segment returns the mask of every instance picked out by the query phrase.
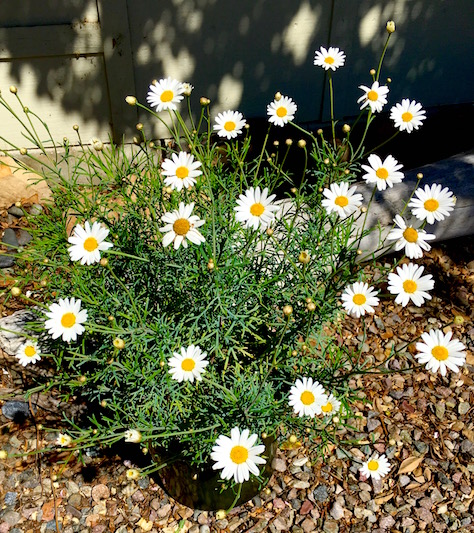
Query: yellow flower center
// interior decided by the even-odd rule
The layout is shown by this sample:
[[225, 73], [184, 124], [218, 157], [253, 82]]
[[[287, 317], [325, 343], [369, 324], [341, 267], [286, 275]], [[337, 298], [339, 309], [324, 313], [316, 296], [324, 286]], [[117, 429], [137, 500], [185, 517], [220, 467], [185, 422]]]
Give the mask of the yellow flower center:
[[409, 227], [404, 230], [403, 235], [404, 239], [408, 242], [411, 243], [415, 243], [418, 239], [418, 231], [411, 227]]
[[401, 116], [402, 120], [405, 122], [410, 122], [413, 118], [413, 114], [408, 111], [405, 111]]
[[336, 205], [340, 207], [344, 207], [348, 205], [349, 203], [349, 201], [347, 197], [345, 196], [340, 196], [336, 197], [335, 201], [334, 201]]
[[27, 345], [24, 351], [25, 356], [30, 357], [32, 357], [36, 355], [36, 349], [33, 347], [35, 346]]
[[432, 212], [436, 211], [439, 207], [440, 204], [439, 203], [436, 199], [429, 199], [424, 202], [424, 207], [426, 211]]
[[405, 280], [403, 283], [403, 288], [406, 293], [410, 293], [411, 294], [416, 292], [417, 288], [417, 284], [415, 281], [411, 280]]
[[188, 168], [184, 166], [181, 166], [176, 169], [176, 177], [180, 179], [185, 179], [189, 174], [189, 170]]
[[227, 121], [224, 125], [224, 129], [229, 132], [235, 130], [236, 126], [236, 123], [232, 121]]
[[281, 118], [286, 116], [287, 114], [287, 109], [284, 107], [279, 107], [276, 111], [277, 116]]
[[324, 60], [325, 63], [330, 65], [334, 63], [335, 61], [333, 57], [327, 56]]
[[313, 393], [309, 391], [305, 391], [301, 394], [300, 398], [301, 402], [305, 405], [310, 405], [314, 403], [315, 399], [315, 397]]
[[368, 462], [367, 466], [370, 471], [377, 471], [379, 467], [379, 462], [375, 460], [372, 460]]
[[231, 449], [230, 454], [230, 459], [236, 464], [241, 464], [246, 462], [248, 458], [248, 452], [247, 448], [244, 447], [239, 445], [236, 445]]
[[373, 90], [372, 90], [368, 92], [367, 97], [369, 100], [373, 101], [377, 101], [379, 96], [377, 92]]
[[381, 179], [385, 180], [388, 178], [389, 174], [389, 173], [386, 168], [382, 167], [380, 167], [376, 172], [376, 176]]
[[93, 237], [88, 237], [84, 242], [83, 246], [86, 251], [91, 252], [97, 249], [98, 247], [98, 241]]
[[61, 319], [61, 325], [65, 328], [69, 328], [75, 325], [76, 321], [76, 317], [74, 313], [70, 312], [68, 312], [63, 315]]
[[357, 305], [363, 305], [367, 300], [366, 296], [364, 294], [358, 293], [353, 296], [353, 303]]
[[188, 372], [192, 371], [194, 369], [196, 365], [195, 361], [191, 358], [187, 358], [182, 361], [181, 366], [182, 370]]
[[261, 216], [263, 213], [265, 209], [264, 205], [260, 203], [254, 203], [250, 208], [250, 213], [254, 216]]
[[328, 404], [322, 406], [321, 408], [323, 413], [329, 413], [333, 410], [333, 406], [331, 402], [326, 403]]
[[173, 229], [176, 234], [181, 236], [186, 235], [188, 231], [189, 231], [191, 226], [188, 220], [183, 218], [181, 218], [176, 220], [173, 224]]
[[164, 90], [166, 91], [163, 91], [160, 97], [160, 100], [165, 103], [168, 102], [172, 101], [174, 95], [173, 91], [169, 90]]
[[434, 347], [431, 351], [432, 356], [438, 361], [442, 361], [446, 360], [449, 356], [449, 352], [447, 348], [439, 345]]

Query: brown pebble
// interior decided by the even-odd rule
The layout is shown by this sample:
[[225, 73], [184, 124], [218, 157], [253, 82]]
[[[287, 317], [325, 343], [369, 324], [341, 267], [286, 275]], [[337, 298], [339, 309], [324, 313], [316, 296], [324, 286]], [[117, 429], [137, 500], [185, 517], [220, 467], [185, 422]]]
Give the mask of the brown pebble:
[[309, 513], [314, 507], [312, 503], [308, 500], [305, 500], [302, 505], [299, 511], [300, 516], [301, 515], [305, 515]]
[[142, 492], [143, 491], [137, 490], [132, 496], [132, 500], [136, 502], [140, 502], [144, 501], [145, 497]]
[[92, 489], [92, 498], [94, 502], [98, 502], [103, 499], [106, 499], [110, 497], [110, 491], [109, 489], [106, 485], [102, 484], [98, 484], [100, 485], [95, 485]]

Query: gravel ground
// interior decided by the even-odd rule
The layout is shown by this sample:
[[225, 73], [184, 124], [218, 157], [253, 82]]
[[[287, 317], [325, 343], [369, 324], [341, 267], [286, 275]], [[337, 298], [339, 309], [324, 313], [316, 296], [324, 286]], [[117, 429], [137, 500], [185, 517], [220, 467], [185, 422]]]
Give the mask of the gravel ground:
[[[225, 532], [363, 532], [474, 531], [474, 426], [472, 414], [474, 402], [472, 373], [474, 369], [472, 312], [474, 277], [473, 238], [437, 245], [423, 260], [428, 272], [434, 275], [437, 295], [422, 308], [402, 308], [386, 298], [375, 316], [367, 320], [367, 336], [364, 340], [360, 321], [345, 318], [339, 341], [356, 347], [363, 341], [362, 356], [376, 362], [385, 359], [393, 344], [400, 352], [389, 364], [391, 374], [353, 377], [350, 386], [363, 391], [349, 428], [335, 428], [340, 444], [330, 446], [322, 458], [314, 452], [314, 443], [282, 444], [273, 463], [275, 473], [266, 489], [250, 502], [233, 510], [222, 519], [216, 513], [189, 509], [171, 500], [151, 477], [130, 482], [124, 472], [134, 464], [130, 460], [110, 455], [86, 456], [82, 466], [74, 457], [65, 468], [61, 462], [68, 452], [55, 455], [12, 457], [36, 449], [36, 442], [53, 438], [29, 420], [20, 425], [2, 416], [0, 420], [0, 449], [8, 452], [9, 458], [0, 460], [0, 533], [28, 533], [61, 531], [65, 533], [188, 532], [194, 533]], [[445, 378], [422, 371], [403, 372], [407, 360], [411, 361], [412, 346], [403, 350], [404, 343], [432, 327], [449, 330], [468, 347], [467, 364], [458, 375], [451, 373]], [[359, 465], [375, 450], [386, 454], [392, 465], [390, 474], [379, 482], [367, 481], [359, 472]], [[4, 393], [20, 391], [23, 379], [12, 359], [4, 354], [0, 358], [3, 374], [1, 378]], [[43, 408], [36, 413], [36, 422], [50, 427], [58, 421], [64, 408], [50, 397], [41, 399]], [[0, 310], [5, 315], [15, 310], [14, 300]], [[455, 316], [463, 316], [463, 324], [450, 324]], [[1, 284], [8, 288], [8, 271]]]

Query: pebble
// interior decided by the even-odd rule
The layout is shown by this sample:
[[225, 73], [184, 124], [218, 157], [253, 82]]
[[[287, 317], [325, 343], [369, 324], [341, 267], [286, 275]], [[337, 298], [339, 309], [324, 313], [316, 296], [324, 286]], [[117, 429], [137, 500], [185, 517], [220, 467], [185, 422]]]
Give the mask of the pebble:
[[468, 453], [472, 455], [474, 455], [474, 443], [468, 439], [465, 439], [461, 444], [460, 448], [463, 453]]
[[25, 230], [21, 229], [20, 228], [17, 232], [18, 242], [19, 246], [24, 246], [29, 243], [32, 239], [33, 238], [29, 232]]
[[205, 525], [201, 525], [199, 529], [199, 533], [210, 533], [210, 529], [208, 525], [204, 524]]
[[333, 505], [330, 511], [330, 515], [336, 520], [339, 520], [344, 517], [344, 510], [342, 506], [336, 501]]
[[280, 458], [275, 458], [272, 463], [272, 468], [277, 471], [280, 472], [285, 472], [287, 467], [285, 460]]
[[316, 530], [315, 525], [316, 527], [315, 521], [308, 517], [301, 523], [301, 527], [305, 533], [315, 532]]
[[460, 415], [464, 415], [465, 414], [469, 411], [470, 407], [470, 404], [467, 402], [460, 402], [458, 406], [458, 411]]
[[400, 486], [403, 487], [407, 485], [411, 482], [411, 478], [409, 476], [405, 475], [401, 475], [400, 478]]
[[300, 500], [296, 498], [295, 498], [291, 500], [291, 504], [292, 508], [293, 509], [297, 511], [301, 508], [301, 504], [302, 505]]
[[322, 484], [323, 485], [319, 485], [313, 492], [314, 499], [322, 503], [326, 501], [327, 501], [328, 497], [329, 497], [326, 485]]
[[82, 498], [80, 494], [77, 492], [71, 495], [68, 500], [68, 504], [73, 507], [78, 508], [81, 506], [81, 502]]
[[15, 505], [17, 498], [18, 494], [15, 492], [8, 492], [5, 494], [4, 503], [7, 506], [11, 506]]
[[326, 520], [324, 523], [323, 528], [323, 532], [326, 533], [336, 533], [340, 530], [339, 529], [338, 523], [332, 520]]
[[0, 253], [0, 268], [4, 269], [12, 267], [15, 263], [15, 261], [14, 257], [8, 256], [2, 253]]
[[18, 240], [17, 238], [14, 230], [10, 228], [4, 229], [4, 233], [2, 238], [2, 242], [7, 245], [9, 246], [16, 247], [18, 246]]
[[294, 488], [299, 489], [306, 489], [310, 487], [310, 483], [307, 481], [296, 480], [291, 486]]
[[301, 527], [294, 525], [292, 528], [291, 532], [294, 533], [304, 533], [304, 531]]
[[15, 511], [8, 511], [2, 516], [2, 520], [8, 524], [9, 526], [13, 526], [17, 524], [19, 521], [21, 517], [20, 513], [19, 513]]
[[385, 530], [389, 530], [393, 525], [394, 527], [395, 521], [393, 517], [389, 515], [390, 516], [385, 516], [380, 519], [379, 524], [380, 528]]
[[307, 515], [314, 507], [312, 503], [308, 500], [305, 500], [301, 506], [299, 514], [305, 516], [303, 515]]
[[30, 411], [28, 403], [19, 401], [6, 401], [2, 407], [2, 413], [7, 419], [12, 420], [17, 423], [23, 423], [30, 415]]
[[43, 207], [39, 204], [33, 204], [30, 209], [30, 213], [31, 215], [36, 216], [40, 214], [43, 210]]
[[420, 507], [415, 509], [415, 513], [419, 519], [427, 523], [428, 524], [432, 523], [434, 519], [433, 514], [428, 510], [422, 507]]
[[20, 208], [15, 206], [13, 206], [8, 209], [8, 213], [17, 217], [21, 217], [24, 216], [24, 212], [23, 209]]

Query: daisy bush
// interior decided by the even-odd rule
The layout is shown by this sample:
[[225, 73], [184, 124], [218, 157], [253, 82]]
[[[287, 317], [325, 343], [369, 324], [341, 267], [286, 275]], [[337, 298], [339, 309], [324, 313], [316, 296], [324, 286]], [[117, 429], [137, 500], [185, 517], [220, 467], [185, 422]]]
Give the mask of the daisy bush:
[[[333, 83], [348, 57], [338, 47], [321, 48], [315, 52], [314, 65], [328, 75], [331, 109], [330, 134], [306, 132], [297, 122], [298, 102], [278, 92], [269, 98], [267, 109], [268, 129], [263, 145], [255, 152], [248, 120], [237, 108], [215, 113], [208, 98], [200, 98], [200, 112], [190, 113], [193, 85], [167, 77], [150, 84], [145, 106], [132, 95], [125, 100], [170, 128], [167, 141], [149, 140], [141, 123], [133, 145], [120, 147], [97, 140], [90, 146], [83, 145], [76, 126], [78, 149], [73, 150], [70, 141], [45, 140], [21, 121], [44, 158], [23, 148], [17, 164], [41, 171], [54, 197], [30, 223], [35, 241], [18, 255], [24, 282], [40, 288], [23, 301], [37, 314], [16, 357], [19, 365], [49, 365], [48, 380], [35, 388], [56, 389], [63, 398], [80, 397], [90, 405], [88, 420], [73, 421], [69, 435], [60, 434], [58, 445], [80, 448], [96, 443], [110, 444], [121, 440], [174, 450], [198, 467], [210, 463], [223, 479], [239, 484], [257, 476], [267, 461], [264, 439], [295, 434], [314, 443], [324, 443], [334, 437], [334, 427], [349, 417], [354, 392], [349, 390], [348, 377], [367, 369], [358, 356], [327, 332], [346, 314], [363, 321], [365, 316], [379, 312], [381, 298], [394, 298], [397, 304], [421, 306], [431, 295], [435, 280], [412, 260], [420, 259], [436, 236], [426, 226], [447, 218], [455, 205], [452, 192], [438, 185], [416, 190], [379, 244], [400, 252], [390, 270], [376, 280], [368, 279], [359, 261], [372, 257], [359, 248], [363, 237], [373, 230], [364, 226], [373, 198], [404, 180], [403, 166], [392, 154], [383, 158], [351, 140], [351, 126], [342, 126], [342, 140], [336, 138]], [[449, 334], [426, 332], [417, 340], [414, 362], [434, 372], [457, 371], [465, 361], [465, 347]], [[389, 87], [380, 83], [381, 64], [394, 26], [387, 25], [388, 36], [377, 71], [371, 71], [371, 80], [361, 80], [360, 117], [368, 127], [389, 102]], [[410, 134], [421, 126], [426, 115], [419, 103], [405, 98], [390, 109], [395, 134]], [[385, 457], [373, 456], [360, 471], [376, 480], [391, 470]], [[303, 160], [303, 172], [295, 175], [286, 163], [290, 151]], [[365, 198], [356, 181], [373, 185], [372, 197]], [[275, 139], [284, 129], [291, 132], [285, 143]], [[0, 96], [2, 105], [16, 114], [5, 98]], [[33, 117], [49, 133], [44, 122]], [[411, 207], [413, 220], [406, 217]]]

